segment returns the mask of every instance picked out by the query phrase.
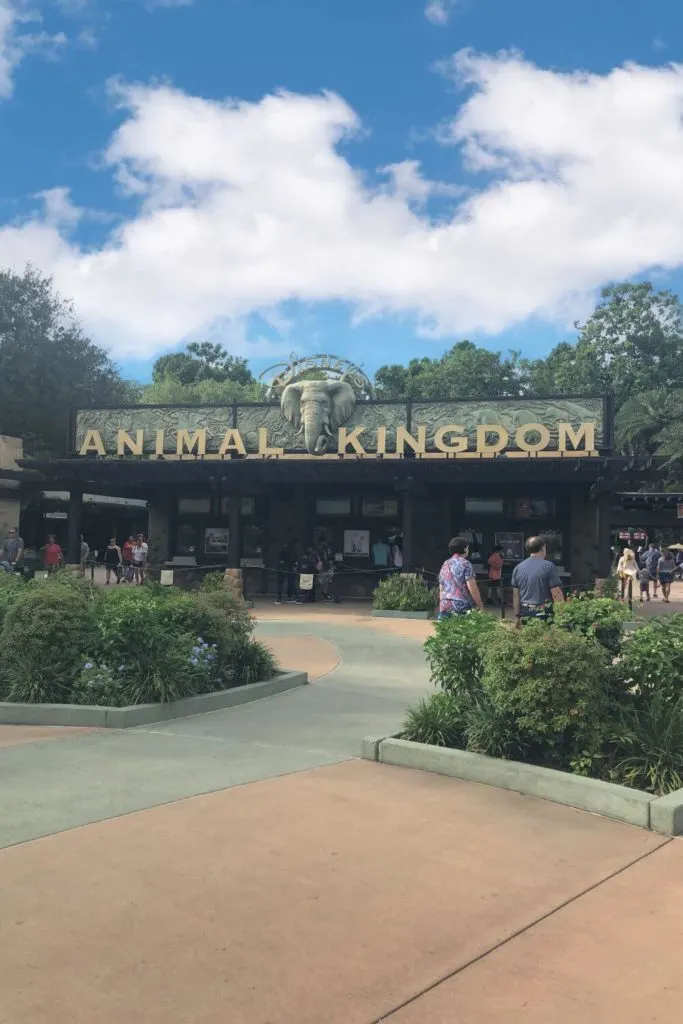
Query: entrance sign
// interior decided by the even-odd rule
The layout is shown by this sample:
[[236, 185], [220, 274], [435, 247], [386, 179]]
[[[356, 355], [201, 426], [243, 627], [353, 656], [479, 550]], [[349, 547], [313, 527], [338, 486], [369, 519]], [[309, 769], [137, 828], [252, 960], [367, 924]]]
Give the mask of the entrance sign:
[[583, 458], [606, 454], [604, 401], [599, 398], [538, 400], [509, 399], [492, 402], [461, 402], [423, 403], [358, 400], [348, 382], [305, 380], [285, 385], [280, 401], [230, 406], [134, 406], [118, 409], [82, 409], [76, 413], [74, 447], [77, 455], [112, 459], [141, 458], [218, 460], [240, 458], [279, 459], [293, 458], [328, 459], [416, 459]]

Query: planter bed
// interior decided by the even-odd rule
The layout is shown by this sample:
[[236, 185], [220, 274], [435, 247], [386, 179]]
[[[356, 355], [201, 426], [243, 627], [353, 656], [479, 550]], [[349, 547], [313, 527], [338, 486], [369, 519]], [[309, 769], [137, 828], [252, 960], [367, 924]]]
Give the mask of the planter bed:
[[71, 726], [122, 729], [191, 716], [244, 704], [285, 692], [308, 683], [307, 672], [280, 672], [269, 680], [185, 698], [175, 702], [133, 705], [125, 707], [115, 707], [63, 704], [0, 702], [0, 724], [52, 726]]
[[429, 611], [409, 611], [376, 609], [372, 608], [372, 617], [429, 620], [433, 613]]
[[436, 773], [463, 780], [490, 785], [585, 810], [669, 835], [683, 834], [683, 790], [658, 798], [639, 790], [526, 763], [488, 757], [464, 750], [426, 745], [391, 737], [383, 738], [369, 737], [363, 741], [362, 757], [383, 763]]

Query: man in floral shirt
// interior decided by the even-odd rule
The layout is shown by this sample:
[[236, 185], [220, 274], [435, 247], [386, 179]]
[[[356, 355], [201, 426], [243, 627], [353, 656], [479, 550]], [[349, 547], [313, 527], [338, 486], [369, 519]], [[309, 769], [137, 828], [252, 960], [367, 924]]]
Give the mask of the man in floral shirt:
[[467, 558], [469, 551], [468, 541], [461, 537], [454, 537], [449, 544], [450, 558], [444, 563], [439, 574], [440, 597], [439, 612], [440, 619], [455, 615], [465, 614], [475, 608], [483, 611], [483, 605], [472, 565]]

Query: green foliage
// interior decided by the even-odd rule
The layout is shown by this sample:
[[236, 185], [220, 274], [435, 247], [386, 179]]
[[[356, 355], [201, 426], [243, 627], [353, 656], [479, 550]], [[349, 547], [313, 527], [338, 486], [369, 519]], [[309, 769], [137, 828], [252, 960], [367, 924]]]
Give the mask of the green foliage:
[[479, 347], [468, 341], [461, 341], [436, 360], [426, 357], [411, 360], [407, 367], [395, 364], [381, 367], [377, 372], [375, 382], [377, 397], [386, 399], [411, 397], [420, 398], [484, 399], [520, 394], [516, 354], [504, 359], [500, 354]]
[[449, 617], [435, 623], [435, 633], [424, 643], [433, 682], [444, 691], [460, 694], [472, 694], [479, 691], [483, 669], [483, 658], [486, 646], [497, 627], [496, 619], [482, 612], [474, 611], [466, 615]]
[[278, 663], [271, 650], [264, 644], [253, 639], [236, 643], [232, 651], [233, 663], [233, 685], [244, 685], [267, 680], [273, 677], [278, 669]]
[[463, 745], [466, 726], [465, 712], [462, 704], [452, 693], [438, 693], [422, 699], [415, 705], [409, 707], [403, 729], [403, 739], [437, 746], [456, 747]]
[[5, 700], [21, 702], [56, 702], [68, 700], [81, 652], [91, 646], [93, 641], [93, 605], [89, 605], [82, 595], [66, 587], [26, 586], [24, 594], [7, 612], [4, 625], [4, 641], [0, 654], [0, 677]]
[[633, 688], [643, 701], [656, 694], [673, 704], [683, 697], [683, 614], [676, 614], [664, 617], [652, 619], [634, 632], [624, 646], [618, 670], [626, 687]]
[[25, 593], [26, 584], [19, 575], [12, 573], [0, 572], [0, 627], [4, 624], [5, 618], [10, 609]]
[[378, 610], [409, 611], [433, 611], [437, 601], [435, 591], [428, 586], [423, 579], [404, 577], [398, 574], [394, 574], [381, 581], [376, 588], [373, 595], [373, 608]]
[[672, 702], [662, 693], [655, 693], [643, 707], [635, 710], [624, 722], [613, 757], [614, 763], [611, 776], [614, 781], [647, 791], [659, 796], [683, 788], [683, 699]]
[[467, 710], [465, 735], [467, 750], [498, 758], [524, 760], [531, 745], [528, 739], [518, 725], [512, 712], [502, 710], [486, 691], [482, 690], [478, 697], [473, 699]]
[[0, 270], [0, 433], [22, 437], [27, 454], [66, 454], [70, 408], [77, 406], [121, 404], [134, 399], [135, 389], [122, 380], [105, 351], [92, 343], [85, 335], [76, 320], [71, 306], [56, 294], [52, 281], [30, 267], [21, 274]]
[[[520, 739], [541, 763], [564, 766], [580, 751], [598, 749], [602, 741], [602, 726], [610, 714], [610, 672], [607, 651], [594, 641], [572, 632], [539, 622], [531, 622], [517, 630], [498, 628], [485, 649], [482, 684], [495, 716], [501, 716], [505, 723], [514, 722]], [[486, 747], [486, 736], [480, 736], [482, 747]]]
[[555, 625], [579, 633], [584, 636], [595, 639], [614, 655], [620, 651], [623, 624], [628, 614], [624, 605], [619, 601], [605, 597], [596, 598], [591, 595], [579, 595], [558, 606], [555, 611]]
[[39, 582], [25, 584], [0, 578], [0, 614], [7, 613], [6, 628], [12, 629], [0, 658], [0, 691], [7, 700], [67, 702], [113, 706], [176, 700], [183, 697], [270, 678], [278, 669], [273, 653], [252, 638], [253, 622], [242, 602], [238, 602], [224, 589], [187, 594], [174, 588], [149, 587], [100, 589], [94, 597], [87, 585], [65, 572]]
[[611, 574], [602, 581], [601, 595], [600, 596], [614, 600], [617, 600], [620, 592], [620, 582], [618, 578], [615, 574]]
[[264, 399], [265, 389], [253, 376], [244, 358], [230, 356], [223, 347], [208, 342], [200, 343], [188, 344], [186, 352], [168, 354], [157, 359], [152, 371], [153, 382], [142, 390], [141, 401], [149, 403], [178, 403], [197, 404], [230, 403], [238, 401], [258, 401]]

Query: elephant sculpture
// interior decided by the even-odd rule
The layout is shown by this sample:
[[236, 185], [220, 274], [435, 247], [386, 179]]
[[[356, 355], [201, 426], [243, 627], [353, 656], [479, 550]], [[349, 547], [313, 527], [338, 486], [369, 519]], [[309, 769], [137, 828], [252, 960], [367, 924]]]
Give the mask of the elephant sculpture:
[[334, 439], [334, 432], [348, 420], [354, 409], [356, 398], [353, 388], [346, 381], [324, 380], [305, 380], [287, 385], [282, 394], [281, 408], [284, 415], [298, 433], [303, 432], [306, 450], [313, 455], [323, 455], [327, 450], [330, 439]]

